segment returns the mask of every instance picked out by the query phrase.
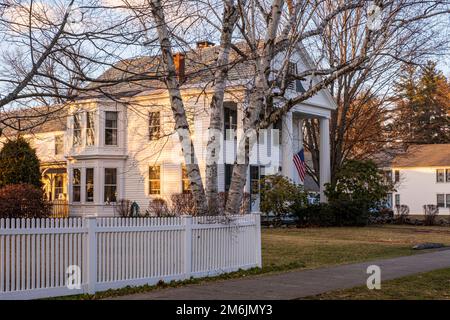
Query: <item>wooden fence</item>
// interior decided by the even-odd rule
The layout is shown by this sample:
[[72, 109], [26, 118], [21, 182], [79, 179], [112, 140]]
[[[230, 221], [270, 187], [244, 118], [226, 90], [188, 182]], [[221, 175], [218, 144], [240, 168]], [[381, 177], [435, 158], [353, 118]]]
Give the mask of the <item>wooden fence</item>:
[[228, 217], [192, 217], [188, 216], [165, 218], [97, 218], [93, 217], [56, 219], [0, 219], [0, 299], [28, 299], [88, 293], [132, 285], [155, 284], [160, 281], [182, 280], [192, 277], [202, 277], [261, 266], [260, 216], [251, 214]]

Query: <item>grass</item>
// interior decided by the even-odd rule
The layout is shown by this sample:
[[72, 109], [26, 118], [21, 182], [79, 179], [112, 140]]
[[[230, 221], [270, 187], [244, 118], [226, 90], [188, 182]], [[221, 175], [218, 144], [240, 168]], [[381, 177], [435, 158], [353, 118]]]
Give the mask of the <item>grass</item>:
[[305, 299], [324, 300], [432, 300], [450, 300], [450, 268], [433, 271], [414, 275], [384, 282], [381, 282], [381, 290], [370, 290], [364, 286], [343, 290], [335, 291], [315, 296], [308, 297]]
[[83, 295], [64, 297], [64, 299], [97, 299], [143, 292], [168, 287], [175, 287], [192, 284], [250, 276], [266, 273], [278, 272], [296, 269], [309, 269], [342, 264], [359, 262], [392, 257], [410, 255], [418, 252], [411, 249], [414, 244], [422, 242], [440, 242], [450, 246], [450, 228], [440, 227], [391, 226], [359, 228], [355, 227], [341, 228], [311, 228], [299, 229], [295, 228], [277, 229], [262, 229], [262, 249], [263, 269], [256, 269], [244, 270], [215, 277], [172, 282], [168, 284], [163, 283], [153, 286], [128, 287], [120, 289], [99, 292], [94, 295]]

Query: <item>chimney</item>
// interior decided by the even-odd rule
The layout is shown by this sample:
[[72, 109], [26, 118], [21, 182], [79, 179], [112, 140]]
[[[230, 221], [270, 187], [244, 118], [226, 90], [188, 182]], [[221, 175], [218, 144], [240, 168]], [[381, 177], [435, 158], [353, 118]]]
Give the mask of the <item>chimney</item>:
[[173, 56], [174, 59], [174, 63], [175, 67], [179, 82], [181, 85], [185, 80], [185, 55], [182, 53], [177, 53]]
[[195, 44], [197, 44], [197, 48], [200, 49], [214, 46], [214, 43], [209, 41], [205, 41], [207, 40], [203, 41], [200, 41]]

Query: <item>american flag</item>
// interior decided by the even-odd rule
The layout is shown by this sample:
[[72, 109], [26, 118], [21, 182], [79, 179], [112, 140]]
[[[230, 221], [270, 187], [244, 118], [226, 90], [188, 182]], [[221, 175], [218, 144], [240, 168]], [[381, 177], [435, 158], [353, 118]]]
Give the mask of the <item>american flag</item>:
[[297, 169], [300, 179], [301, 182], [303, 183], [305, 179], [306, 170], [306, 166], [304, 154], [304, 149], [302, 148], [298, 153], [293, 156], [293, 161]]

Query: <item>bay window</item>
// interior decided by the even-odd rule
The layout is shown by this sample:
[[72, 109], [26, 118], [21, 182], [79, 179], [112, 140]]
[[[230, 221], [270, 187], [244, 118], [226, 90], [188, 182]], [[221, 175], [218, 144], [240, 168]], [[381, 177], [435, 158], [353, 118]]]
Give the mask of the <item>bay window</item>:
[[80, 146], [81, 144], [81, 114], [79, 113], [73, 115], [73, 146]]
[[86, 194], [86, 202], [93, 202], [94, 200], [94, 168], [86, 168], [86, 184], [85, 188]]
[[115, 168], [105, 168], [104, 170], [105, 174], [104, 191], [104, 202], [110, 203], [111, 202], [116, 202], [117, 200], [117, 169]]
[[81, 170], [77, 168], [73, 169], [73, 175], [72, 182], [73, 180], [72, 187], [72, 201], [75, 202], [80, 202], [81, 198]]
[[87, 146], [91, 146], [95, 144], [95, 129], [94, 116], [94, 112], [86, 112], [86, 144]]

